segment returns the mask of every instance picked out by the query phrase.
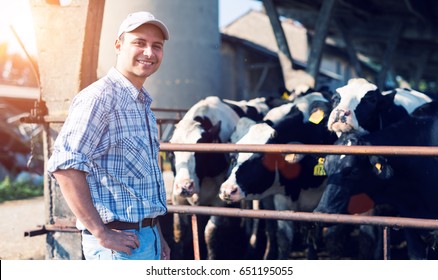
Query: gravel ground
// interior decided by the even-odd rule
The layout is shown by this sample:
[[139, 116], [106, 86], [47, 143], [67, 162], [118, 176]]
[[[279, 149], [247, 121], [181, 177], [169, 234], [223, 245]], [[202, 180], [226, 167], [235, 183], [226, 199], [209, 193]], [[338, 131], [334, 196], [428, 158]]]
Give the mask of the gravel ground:
[[42, 196], [36, 198], [21, 200], [9, 201], [0, 203], [0, 220], [2, 221], [0, 225], [0, 260], [29, 260], [36, 259], [41, 260], [45, 258], [45, 239], [46, 235], [42, 235], [33, 237], [24, 237], [24, 232], [38, 228], [38, 225], [43, 225], [45, 220], [44, 217], [44, 200]]

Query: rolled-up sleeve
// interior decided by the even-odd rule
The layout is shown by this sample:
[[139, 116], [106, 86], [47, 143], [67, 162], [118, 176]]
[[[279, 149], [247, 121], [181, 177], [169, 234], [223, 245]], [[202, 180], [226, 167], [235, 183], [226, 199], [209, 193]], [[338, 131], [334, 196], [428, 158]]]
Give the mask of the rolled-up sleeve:
[[53, 173], [57, 170], [75, 169], [89, 173], [92, 159], [96, 157], [105, 146], [105, 136], [107, 128], [105, 113], [105, 102], [100, 98], [87, 93], [82, 93], [75, 97], [69, 111], [69, 114], [54, 144], [53, 152], [47, 164], [47, 170], [49, 175], [53, 177]]

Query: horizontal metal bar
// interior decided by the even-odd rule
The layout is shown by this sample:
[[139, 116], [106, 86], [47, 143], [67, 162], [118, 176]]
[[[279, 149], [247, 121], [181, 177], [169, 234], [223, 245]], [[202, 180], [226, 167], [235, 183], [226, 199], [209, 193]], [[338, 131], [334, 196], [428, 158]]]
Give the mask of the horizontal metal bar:
[[[329, 214], [305, 212], [284, 211], [272, 210], [255, 210], [235, 208], [204, 206], [168, 205], [168, 212], [171, 213], [224, 216], [233, 217], [255, 218], [264, 219], [287, 220], [310, 222], [337, 223], [347, 224], [383, 226], [393, 228], [403, 228], [407, 227], [411, 228], [434, 229], [438, 229], [438, 219], [422, 219], [398, 217], [378, 216], [349, 215], [345, 214]], [[54, 224], [50, 225], [43, 225], [40, 229], [27, 231], [23, 234], [30, 237], [45, 234], [49, 232], [81, 232], [73, 225], [61, 225]]]
[[239, 144], [221, 143], [209, 144], [205, 143], [187, 144], [177, 144], [164, 142], [160, 142], [160, 150], [165, 151], [183, 151], [206, 152], [231, 152], [235, 153], [239, 152], [272, 153], [294, 153], [309, 154], [313, 153], [320, 154], [348, 154], [371, 155], [393, 155], [406, 156], [410, 155], [429, 156], [438, 156], [438, 146], [354, 146], [332, 145], [320, 145], [298, 144]]
[[[29, 116], [21, 118], [19, 120], [23, 123], [64, 123], [66, 119], [66, 115], [57, 116], [49, 115], [46, 115], [42, 116], [34, 116], [36, 117]], [[152, 108], [151, 110], [158, 113], [158, 112], [165, 113], [173, 113], [179, 116], [184, 114], [188, 111], [185, 109], [174, 109], [156, 108]], [[175, 123], [179, 121], [180, 119], [181, 118], [173, 120], [172, 118], [170, 121]]]
[[81, 232], [74, 226], [76, 225], [64, 225], [53, 224], [49, 225], [45, 225], [39, 226], [40, 228], [38, 229], [26, 231], [24, 232], [24, 236], [27, 237], [31, 237], [46, 234], [49, 232]]
[[381, 226], [385, 226], [393, 228], [403, 228], [407, 227], [411, 228], [434, 229], [438, 229], [438, 220], [430, 219], [419, 219], [398, 217], [376, 216], [349, 215], [345, 214], [330, 214], [303, 212], [268, 210], [254, 210], [234, 208], [203, 206], [172, 205], [168, 205], [168, 211], [172, 213], [191, 214], [237, 217], [256, 218], [266, 219], [287, 220], [310, 222], [337, 223], [362, 225], [363, 224]]

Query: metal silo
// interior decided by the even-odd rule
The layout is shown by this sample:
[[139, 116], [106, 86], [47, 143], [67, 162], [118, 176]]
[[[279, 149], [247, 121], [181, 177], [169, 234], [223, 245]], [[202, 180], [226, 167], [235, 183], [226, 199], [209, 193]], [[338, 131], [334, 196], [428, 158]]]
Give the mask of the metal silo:
[[104, 75], [115, 62], [114, 42], [119, 25], [128, 13], [141, 10], [149, 11], [166, 24], [170, 31], [170, 39], [165, 45], [164, 60], [158, 72], [148, 78], [145, 85], [154, 98], [154, 107], [167, 108], [188, 108], [203, 97], [211, 95], [219, 95], [220, 79], [220, 36], [218, 24], [218, 0], [132, 0], [128, 1], [122, 0], [112, 0], [105, 3], [105, 8], [100, 46], [98, 76]]

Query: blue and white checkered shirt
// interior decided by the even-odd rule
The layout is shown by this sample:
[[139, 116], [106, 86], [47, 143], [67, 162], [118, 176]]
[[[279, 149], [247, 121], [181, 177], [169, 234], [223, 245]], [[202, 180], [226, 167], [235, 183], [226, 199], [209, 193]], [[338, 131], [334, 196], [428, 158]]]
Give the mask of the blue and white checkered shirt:
[[[138, 222], [147, 217], [155, 217], [166, 213], [166, 195], [162, 174], [158, 164], [158, 154], [159, 150], [158, 131], [155, 117], [150, 108], [152, 99], [144, 88], [139, 92], [127, 79], [113, 67], [107, 75], [83, 90], [73, 99], [68, 116], [55, 142], [52, 155], [48, 162], [48, 170], [49, 174], [57, 170], [74, 169], [86, 172], [93, 202], [104, 223], [116, 220], [128, 222]], [[81, 229], [81, 222], [77, 225]]]

